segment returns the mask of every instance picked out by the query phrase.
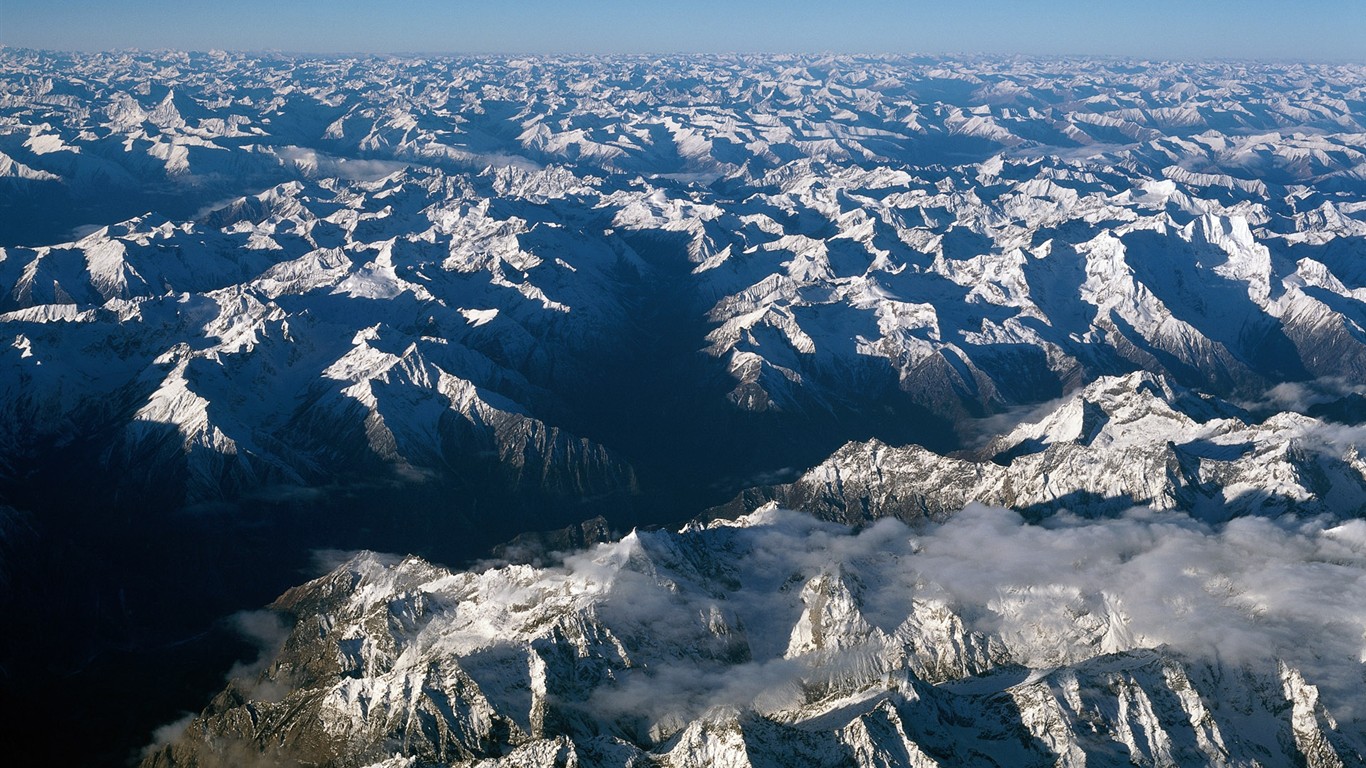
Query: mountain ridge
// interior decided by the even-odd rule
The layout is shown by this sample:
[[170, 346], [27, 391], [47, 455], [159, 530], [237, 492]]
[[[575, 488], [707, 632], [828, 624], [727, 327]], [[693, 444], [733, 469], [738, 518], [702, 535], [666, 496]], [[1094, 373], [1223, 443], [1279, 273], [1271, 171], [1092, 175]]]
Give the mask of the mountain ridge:
[[[1145, 634], [1141, 587], [1129, 586], [1125, 595], [1021, 583], [980, 608], [957, 603], [957, 587], [917, 573], [919, 558], [944, 557], [933, 531], [899, 543], [909, 529], [895, 522], [859, 532], [769, 508], [751, 517], [673, 532], [635, 532], [543, 570], [520, 565], [456, 574], [412, 558], [386, 562], [362, 553], [330, 574], [284, 594], [273, 608], [298, 622], [254, 678], [235, 681], [172, 743], [149, 753], [145, 766], [203, 764], [218, 759], [322, 760], [339, 765], [538, 765], [547, 760], [598, 765], [814, 764], [819, 765], [1046, 765], [1137, 761], [1163, 765], [1247, 765], [1294, 761], [1327, 767], [1362, 760], [1360, 721], [1335, 718], [1301, 670], [1261, 648], [1248, 657], [1166, 647]], [[1014, 527], [1003, 514], [980, 508], [962, 512], [977, 525]], [[1150, 543], [1126, 556], [1162, 560], [1160, 544]], [[959, 569], [982, 566], [952, 548]], [[1086, 569], [1111, 567], [1108, 552]], [[786, 557], [790, 569], [764, 572]], [[891, 596], [909, 584], [915, 596]]]
[[[1326, 659], [1358, 658], [1356, 623], [1316, 599], [1355, 588], [1351, 545], [1365, 495], [1358, 405], [1366, 379], [1366, 70], [1359, 66], [938, 56], [341, 57], [0, 49], [0, 610], [27, 618], [0, 634], [0, 714], [18, 732], [44, 734], [54, 762], [119, 763], [174, 712], [199, 709], [247, 644], [224, 616], [265, 603], [316, 572], [315, 550], [410, 552], [452, 575], [493, 556], [524, 563], [533, 584], [584, 557], [555, 551], [619, 537], [688, 550], [698, 561], [668, 579], [697, 594], [728, 593], [728, 579], [695, 570], [722, 556], [680, 543], [716, 537], [732, 522], [665, 533], [721, 504], [724, 517], [755, 515], [794, 549], [850, 543], [822, 527], [775, 522], [774, 500], [851, 526], [850, 542], [897, 518], [925, 543], [977, 526], [1001, 595], [958, 594], [949, 616], [902, 605], [898, 620], [855, 562], [813, 568], [767, 601], [789, 614], [763, 628], [697, 604], [708, 657], [623, 635], [609, 599], [539, 640], [541, 705], [530, 706], [532, 682], [493, 685], [464, 656], [413, 659], [435, 665], [379, 686], [363, 664], [328, 706], [354, 714], [377, 700], [396, 714], [333, 720], [336, 734], [279, 713], [289, 749], [390, 760], [388, 726], [401, 721], [424, 757], [515, 761], [942, 761], [959, 739], [975, 760], [1263, 762], [1356, 760], [1350, 667], [1324, 671], [1274, 623], [1232, 635], [1289, 650], [1206, 666], [1210, 654], [1170, 636], [1178, 626], [1244, 628], [1242, 609], [1290, 596], [1328, 624], [1293, 625]], [[725, 690], [812, 662], [806, 690], [822, 704], [785, 720], [749, 696], [694, 710], [698, 692], [679, 691], [682, 711], [591, 735], [613, 701], [592, 698], [563, 663], [663, 685], [715, 662]], [[1066, 529], [1077, 540], [1162, 540], [1191, 559], [1131, 575], [1187, 601], [1066, 585], [1089, 558], [1047, 532]], [[1105, 653], [1024, 663], [1022, 637], [1094, 632]], [[350, 641], [382, 637], [380, 612], [347, 637], [298, 638], [312, 660], [364, 657]], [[213, 726], [259, 737], [257, 715], [280, 702], [240, 689]], [[1170, 578], [1212, 562], [1214, 591], [1242, 584], [1233, 605]], [[1073, 567], [999, 573], [1025, 567], [1006, 530]], [[1308, 525], [1299, 540], [1337, 580], [1318, 582], [1292, 556], [1285, 531]], [[1004, 645], [1038, 679], [1025, 683], [983, 665]], [[620, 664], [643, 648], [669, 660], [654, 672]], [[1269, 583], [1234, 567], [1240, 559], [1277, 565]], [[589, 704], [554, 707], [554, 687], [589, 695]], [[396, 605], [395, 626], [413, 628], [418, 603]], [[946, 591], [981, 584], [970, 572], [937, 581]], [[1280, 562], [1243, 542], [1287, 544]], [[1260, 731], [1228, 711], [1267, 711]], [[410, 713], [390, 694], [408, 691], [426, 703]], [[1003, 684], [972, 689], [970, 670]]]

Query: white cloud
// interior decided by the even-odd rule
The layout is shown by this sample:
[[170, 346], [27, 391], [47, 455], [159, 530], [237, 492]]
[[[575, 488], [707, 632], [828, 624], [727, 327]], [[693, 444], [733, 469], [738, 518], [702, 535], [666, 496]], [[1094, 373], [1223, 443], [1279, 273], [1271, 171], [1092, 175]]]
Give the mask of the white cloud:
[[[601, 715], [647, 713], [657, 723], [691, 719], [711, 707], [778, 709], [792, 704], [811, 667], [782, 657], [801, 610], [801, 584], [822, 572], [838, 571], [858, 586], [862, 615], [872, 625], [891, 633], [911, 614], [913, 599], [944, 599], [974, 629], [1001, 638], [1016, 661], [1038, 668], [1082, 661], [1105, 652], [1164, 646], [1192, 658], [1258, 665], [1279, 658], [1302, 670], [1339, 716], [1350, 716], [1363, 676], [1366, 628], [1366, 521], [1243, 519], [1212, 528], [1182, 515], [1137, 508], [1118, 518], [1091, 520], [1062, 516], [1031, 526], [1013, 512], [974, 504], [946, 523], [917, 530], [888, 519], [855, 533], [793, 512], [760, 512], [761, 525], [698, 532], [707, 545], [695, 548], [669, 535], [641, 534], [651, 567], [617, 569], [612, 564], [630, 556], [627, 544], [608, 545], [565, 561], [568, 579], [613, 580], [600, 612], [610, 626], [627, 637], [649, 637], [650, 646], [675, 656], [598, 693], [590, 704]], [[716, 656], [717, 640], [704, 631], [706, 613], [714, 609], [743, 630], [753, 654], [744, 664]], [[668, 589], [660, 589], [659, 565], [671, 571]], [[824, 665], [843, 663], [834, 655], [821, 660]], [[729, 582], [719, 599], [714, 588]]]

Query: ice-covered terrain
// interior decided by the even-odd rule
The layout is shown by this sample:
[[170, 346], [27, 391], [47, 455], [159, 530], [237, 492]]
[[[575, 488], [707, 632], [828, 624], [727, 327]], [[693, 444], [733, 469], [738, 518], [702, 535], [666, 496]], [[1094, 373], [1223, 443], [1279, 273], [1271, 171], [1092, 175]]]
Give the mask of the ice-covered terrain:
[[[1366, 374], [1366, 67], [1073, 59], [786, 56], [355, 58], [152, 52], [60, 54], [0, 48], [0, 610], [35, 617], [0, 634], [1, 716], [34, 729], [76, 720], [110, 750], [145, 743], [150, 726], [201, 704], [240, 647], [203, 649], [211, 622], [299, 584], [316, 549], [399, 551], [456, 567], [516, 535], [601, 519], [539, 540], [579, 544], [636, 526], [715, 520], [679, 534], [639, 533], [599, 553], [612, 573], [665, 573], [686, 607], [753, 596], [743, 633], [719, 607], [722, 635], [672, 635], [633, 646], [609, 584], [581, 585], [573, 571], [515, 566], [479, 575], [359, 559], [279, 603], [299, 623], [280, 663], [250, 692], [233, 688], [161, 760], [190, 760], [218, 735], [249, 751], [360, 764], [391, 756], [458, 764], [518, 749], [514, 762], [600, 761], [951, 763], [952, 743], [990, 760], [1243, 764], [1359, 760], [1361, 732], [1342, 666], [1316, 667], [1288, 643], [1232, 661], [1167, 637], [1155, 613], [1130, 627], [1118, 593], [1075, 583], [1071, 561], [1040, 560], [1059, 577], [999, 573], [1001, 594], [1048, 594], [1007, 618], [990, 596], [891, 606], [869, 619], [856, 607], [912, 573], [891, 556], [907, 541], [954, 536], [958, 510], [976, 503], [1014, 510], [1010, 536], [1045, 547], [1128, 530], [1153, 539], [1114, 563], [1187, 539], [1232, 560], [1251, 532], [1317, 551], [1347, 540], [1366, 505], [1362, 422]], [[862, 538], [871, 524], [891, 549], [802, 571], [799, 584], [744, 587], [760, 575], [742, 562], [695, 574], [606, 551], [719, 552], [726, 541], [792, 540], [795, 552]], [[681, 693], [675, 709], [624, 722], [601, 697], [703, 668], [782, 671], [787, 685], [724, 703]], [[1212, 595], [1232, 623], [1257, 615], [1276, 590], [1217, 562], [1171, 597], [1169, 624]], [[461, 636], [466, 585], [550, 602], [492, 651]], [[840, 597], [839, 653], [826, 654], [793, 612], [809, 592]], [[110, 721], [82, 691], [137, 691], [147, 709]], [[1288, 617], [1310, 635], [1362, 634], [1355, 617]], [[1110, 644], [1048, 634], [1095, 619], [1123, 635]], [[1031, 632], [1060, 648], [1091, 648], [1045, 663], [1019, 638]], [[160, 661], [193, 673], [180, 691], [146, 673]], [[817, 515], [837, 530], [769, 511], [769, 502]], [[568, 711], [546, 698], [550, 685], [581, 697]], [[949, 572], [924, 576], [924, 589], [954, 590]], [[513, 604], [488, 594], [475, 600], [491, 616]], [[1357, 554], [1324, 561], [1354, 579]], [[1352, 656], [1336, 646], [1319, 649], [1327, 665]]]

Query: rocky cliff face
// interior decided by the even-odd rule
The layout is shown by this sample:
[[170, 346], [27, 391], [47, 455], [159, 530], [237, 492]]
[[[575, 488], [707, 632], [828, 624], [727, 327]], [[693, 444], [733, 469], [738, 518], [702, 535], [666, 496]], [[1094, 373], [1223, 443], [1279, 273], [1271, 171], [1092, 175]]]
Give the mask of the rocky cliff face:
[[[338, 765], [932, 766], [941, 765], [1352, 765], [1365, 759], [1366, 733], [1352, 706], [1362, 632], [1354, 609], [1317, 603], [1289, 607], [1258, 593], [1260, 572], [1301, 582], [1332, 549], [1340, 570], [1333, 578], [1354, 595], [1365, 572], [1358, 528], [1275, 529], [1222, 534], [1172, 518], [1126, 518], [1121, 534], [1097, 522], [1028, 532], [1012, 513], [975, 508], [943, 526], [918, 533], [892, 520], [859, 532], [772, 509], [732, 522], [630, 535], [543, 569], [516, 565], [475, 572], [451, 572], [415, 559], [388, 562], [365, 553], [316, 581], [287, 592], [271, 609], [293, 625], [257, 677], [236, 680], [172, 743], [146, 758], [148, 767], [259, 761]], [[1168, 548], [1198, 548], [1211, 558], [1173, 579]], [[1294, 632], [1350, 621], [1357, 634], [1341, 643]], [[1320, 548], [1318, 555], [1282, 551], [1281, 546]], [[1184, 626], [1172, 613], [1201, 612]], [[1264, 547], [1261, 563], [1241, 560]]]

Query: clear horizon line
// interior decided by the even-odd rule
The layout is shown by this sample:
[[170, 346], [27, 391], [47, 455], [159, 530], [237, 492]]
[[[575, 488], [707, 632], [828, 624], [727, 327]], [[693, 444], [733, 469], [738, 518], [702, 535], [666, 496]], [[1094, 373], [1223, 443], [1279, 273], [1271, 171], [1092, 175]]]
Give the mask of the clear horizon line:
[[0, 50], [28, 51], [55, 55], [138, 53], [154, 54], [175, 53], [211, 55], [217, 53], [245, 56], [271, 55], [298, 58], [394, 57], [483, 58], [495, 59], [524, 57], [548, 59], [572, 57], [582, 58], [691, 57], [791, 57], [800, 58], [833, 57], [882, 59], [936, 58], [947, 59], [961, 58], [1051, 60], [1073, 59], [1165, 63], [1289, 64], [1366, 66], [1366, 59], [1227, 56], [1164, 56], [1129, 54], [1070, 52], [1045, 53], [959, 50], [955, 51], [915, 51], [765, 50], [761, 49], [731, 50], [552, 51], [444, 50], [295, 50], [275, 48], [188, 48], [166, 47], [58, 48], [13, 44], [0, 41]]

